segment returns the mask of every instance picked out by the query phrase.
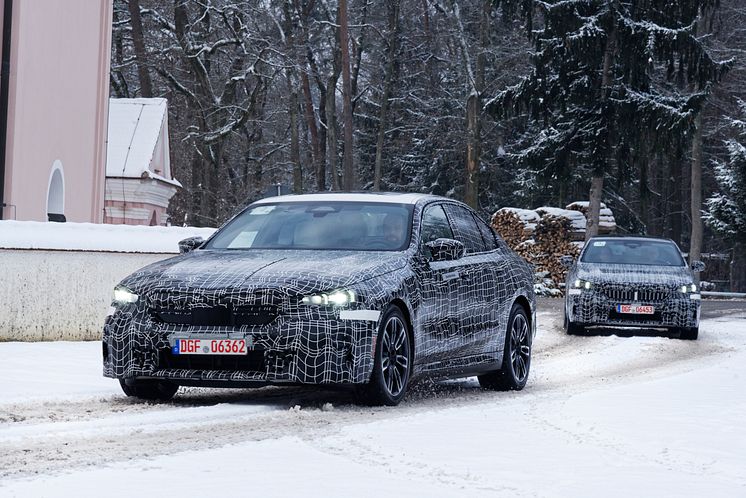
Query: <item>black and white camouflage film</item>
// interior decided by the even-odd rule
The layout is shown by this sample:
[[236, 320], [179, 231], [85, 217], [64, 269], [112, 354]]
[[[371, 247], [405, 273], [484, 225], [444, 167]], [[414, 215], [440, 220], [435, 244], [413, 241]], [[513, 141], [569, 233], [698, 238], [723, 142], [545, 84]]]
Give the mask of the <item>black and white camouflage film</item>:
[[568, 273], [566, 284], [566, 325], [569, 333], [580, 332], [582, 327], [597, 326], [664, 328], [679, 333], [686, 338], [696, 338], [699, 322], [701, 296], [691, 272], [675, 243], [665, 239], [626, 236], [622, 237], [596, 237], [589, 240], [578, 260]]
[[[529, 321], [531, 338], [536, 329], [532, 269], [506, 246], [488, 226], [465, 205], [448, 199], [419, 194], [311, 194], [266, 199], [251, 205], [197, 249], [141, 269], [122, 281], [103, 330], [104, 376], [122, 379], [160, 379], [183, 385], [255, 385], [273, 383], [329, 384], [361, 384], [369, 382], [374, 369], [376, 344], [384, 311], [396, 305], [407, 321], [412, 343], [411, 378], [424, 373], [447, 376], [470, 370], [497, 368], [502, 364], [508, 323], [514, 304], [519, 303]], [[245, 339], [246, 355], [184, 354], [177, 349], [181, 339]], [[265, 223], [258, 233], [241, 227], [258, 225], [271, 213], [275, 218], [271, 244], [258, 241], [269, 229]], [[387, 238], [386, 230], [401, 224], [402, 234]], [[452, 253], [433, 258], [430, 250], [441, 248]], [[310, 219], [290, 230], [291, 220]]]

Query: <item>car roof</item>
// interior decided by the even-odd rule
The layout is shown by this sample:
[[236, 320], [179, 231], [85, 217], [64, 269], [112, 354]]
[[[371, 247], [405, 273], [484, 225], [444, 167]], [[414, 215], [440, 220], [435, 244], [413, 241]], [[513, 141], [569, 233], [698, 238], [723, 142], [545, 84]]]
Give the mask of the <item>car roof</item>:
[[276, 196], [262, 199], [255, 202], [254, 204], [282, 203], [299, 202], [321, 202], [325, 201], [340, 202], [373, 202], [407, 204], [415, 204], [421, 200], [426, 199], [441, 199], [440, 197], [429, 194], [411, 193], [381, 192], [331, 192], [329, 193], [320, 193]]
[[589, 240], [633, 240], [646, 241], [669, 242], [675, 244], [673, 240], [669, 238], [653, 236], [641, 235], [605, 235], [603, 236], [594, 236]]

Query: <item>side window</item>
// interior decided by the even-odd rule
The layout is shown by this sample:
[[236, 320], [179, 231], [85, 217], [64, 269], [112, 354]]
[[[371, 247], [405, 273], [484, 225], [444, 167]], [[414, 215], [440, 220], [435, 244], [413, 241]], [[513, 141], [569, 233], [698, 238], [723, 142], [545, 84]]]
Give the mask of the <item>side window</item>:
[[486, 251], [491, 251], [497, 248], [496, 242], [495, 235], [491, 228], [480, 218], [475, 215], [474, 214], [474, 218], [478, 228], [482, 236]]
[[452, 204], [446, 204], [445, 208], [449, 218], [456, 239], [464, 244], [467, 254], [479, 253], [485, 251], [485, 246], [481, 235], [473, 216], [469, 210], [463, 207]]
[[433, 205], [426, 208], [423, 215], [421, 229], [421, 244], [441, 238], [453, 239], [454, 237], [445, 213], [441, 205]]

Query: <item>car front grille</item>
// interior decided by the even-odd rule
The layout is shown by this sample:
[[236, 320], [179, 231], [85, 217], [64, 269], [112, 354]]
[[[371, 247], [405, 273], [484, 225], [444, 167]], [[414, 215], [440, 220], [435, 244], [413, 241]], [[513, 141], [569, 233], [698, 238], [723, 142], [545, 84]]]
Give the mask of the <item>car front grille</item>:
[[159, 357], [159, 369], [179, 369], [213, 371], [219, 370], [230, 371], [246, 371], [265, 372], [265, 365], [264, 350], [250, 350], [244, 355], [191, 355], [187, 354], [175, 355], [169, 350], [161, 350]]
[[231, 326], [235, 327], [246, 326], [257, 326], [269, 324], [278, 317], [278, 307], [269, 305], [259, 305], [237, 306], [227, 305], [226, 306], [194, 307], [190, 309], [169, 308], [152, 310], [152, 315], [155, 320], [164, 323], [181, 325], [202, 326]]
[[665, 301], [671, 295], [671, 290], [659, 288], [633, 287], [605, 287], [603, 291], [607, 298], [613, 301], [622, 303], [627, 302], [655, 303]]

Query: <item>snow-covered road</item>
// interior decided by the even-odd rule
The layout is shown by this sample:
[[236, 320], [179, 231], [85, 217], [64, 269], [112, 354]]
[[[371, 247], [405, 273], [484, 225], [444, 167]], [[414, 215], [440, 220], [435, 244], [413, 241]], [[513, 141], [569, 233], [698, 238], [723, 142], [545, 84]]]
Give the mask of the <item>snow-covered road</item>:
[[397, 494], [420, 496], [746, 496], [746, 311], [705, 319], [699, 341], [689, 342], [653, 336], [565, 336], [555, 313], [541, 312], [529, 386], [520, 393], [482, 392], [474, 379], [420, 384], [397, 408], [362, 408], [352, 405], [346, 392], [293, 388], [245, 390], [183, 389], [171, 404], [149, 404], [125, 398], [115, 381], [101, 377], [99, 343], [0, 343], [0, 496], [107, 496], [158, 495], [204, 496], [213, 494], [287, 496], [373, 496]]

